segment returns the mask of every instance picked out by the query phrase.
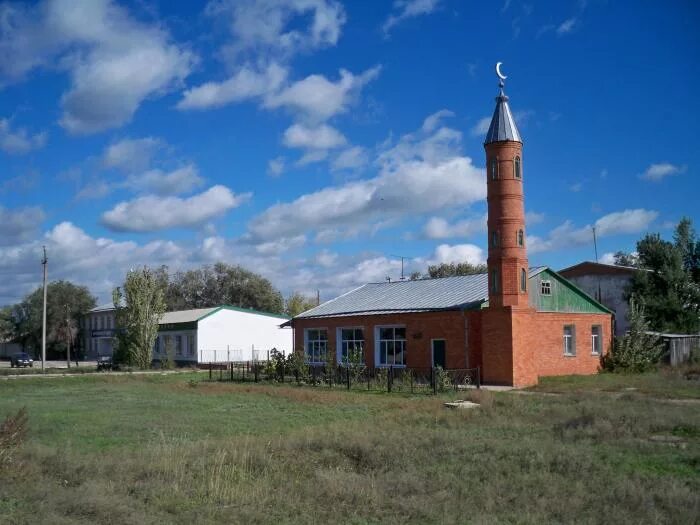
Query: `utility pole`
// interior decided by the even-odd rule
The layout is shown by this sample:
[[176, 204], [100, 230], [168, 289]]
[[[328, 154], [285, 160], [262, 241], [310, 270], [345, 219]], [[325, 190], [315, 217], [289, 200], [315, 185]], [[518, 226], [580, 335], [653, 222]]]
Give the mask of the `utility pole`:
[[42, 371], [45, 371], [46, 351], [46, 328], [47, 306], [47, 270], [48, 260], [45, 246], [43, 246], [43, 256], [42, 260], [43, 270], [43, 303], [42, 326]]
[[320, 305], [320, 291], [318, 288], [316, 291], [316, 296], [317, 306]]
[[65, 305], [66, 315], [66, 333], [67, 355], [67, 368], [71, 367], [70, 361], [71, 339], [72, 339], [70, 317], [70, 308], [68, 304]]
[[389, 255], [392, 257], [399, 258], [401, 261], [401, 275], [400, 280], [403, 281], [405, 280], [404, 269], [404, 260], [408, 258], [407, 257], [399, 255]]

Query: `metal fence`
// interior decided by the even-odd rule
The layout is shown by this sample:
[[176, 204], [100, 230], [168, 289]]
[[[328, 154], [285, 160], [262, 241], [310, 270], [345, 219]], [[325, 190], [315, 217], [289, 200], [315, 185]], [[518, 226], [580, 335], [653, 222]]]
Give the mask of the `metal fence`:
[[214, 381], [286, 383], [313, 387], [342, 388], [350, 390], [436, 394], [441, 391], [481, 387], [480, 368], [459, 369], [390, 367], [385, 367], [306, 365], [292, 369], [284, 365], [277, 365], [273, 362], [247, 361], [249, 362], [220, 362], [200, 363], [201, 368], [208, 369], [209, 380]]

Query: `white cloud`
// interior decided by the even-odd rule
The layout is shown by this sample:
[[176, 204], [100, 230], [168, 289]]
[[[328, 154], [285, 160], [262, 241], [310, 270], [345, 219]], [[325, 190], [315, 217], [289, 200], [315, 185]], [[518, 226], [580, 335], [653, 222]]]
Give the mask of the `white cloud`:
[[427, 133], [434, 131], [441, 123], [442, 119], [450, 117], [454, 117], [454, 112], [446, 109], [442, 109], [426, 117], [423, 123], [422, 130]]
[[382, 27], [383, 32], [388, 35], [392, 28], [401, 22], [409, 18], [430, 14], [438, 7], [440, 0], [394, 0], [394, 7], [395, 13], [393, 13], [387, 18]]
[[528, 211], [525, 215], [526, 224], [529, 226], [536, 224], [542, 223], [544, 220], [546, 214], [542, 213]]
[[333, 267], [337, 262], [339, 257], [337, 253], [331, 252], [327, 250], [322, 250], [316, 254], [315, 261], [321, 266], [327, 268]]
[[[658, 216], [658, 211], [643, 209], [630, 209], [622, 211], [610, 213], [595, 221], [596, 233], [597, 237], [639, 233], [647, 230], [649, 226]], [[579, 246], [593, 243], [592, 226], [588, 225], [580, 228], [575, 228], [571, 221], [566, 221], [551, 231], [546, 239], [535, 236], [528, 236], [527, 241], [528, 253], [535, 253], [556, 250], [574, 246]]]
[[471, 244], [461, 244], [455, 245], [441, 244], [436, 248], [432, 258], [427, 262], [430, 264], [455, 263], [467, 262], [474, 265], [480, 264], [484, 264], [486, 261], [483, 250], [478, 246]]
[[206, 13], [211, 17], [228, 22], [233, 41], [224, 50], [223, 54], [233, 61], [240, 59], [240, 54], [251, 53], [259, 58], [262, 52], [263, 58], [273, 56], [288, 57], [299, 52], [335, 45], [340, 37], [342, 27], [345, 22], [345, 13], [341, 3], [332, 0], [226, 0], [213, 0], [208, 3]]
[[152, 137], [146, 137], [137, 139], [123, 139], [108, 146], [105, 150], [102, 156], [102, 163], [104, 167], [135, 171], [147, 169], [150, 166], [152, 159], [156, 152], [164, 146], [163, 142], [160, 139]]
[[268, 167], [267, 172], [269, 176], [275, 177], [279, 177], [284, 172], [285, 168], [285, 158], [280, 156], [275, 158], [268, 161]]
[[599, 260], [600, 263], [605, 264], [613, 265], [615, 262], [615, 254], [611, 252], [607, 252], [602, 255]]
[[141, 193], [154, 193], [158, 195], [175, 195], [190, 192], [204, 184], [204, 180], [199, 176], [197, 168], [193, 164], [189, 164], [169, 172], [165, 172], [159, 169], [153, 169], [142, 173], [130, 175], [124, 184], [124, 186]]
[[332, 171], [350, 170], [354, 170], [362, 168], [368, 164], [369, 160], [368, 154], [365, 148], [360, 146], [354, 146], [343, 150], [335, 157], [331, 163], [331, 167]]
[[25, 154], [33, 150], [42, 148], [45, 144], [48, 136], [47, 132], [43, 132], [31, 134], [24, 128], [13, 129], [9, 120], [4, 118], [0, 118], [0, 149], [6, 153], [14, 155], [18, 155]]
[[256, 252], [263, 255], [278, 255], [303, 246], [306, 242], [306, 237], [302, 235], [292, 237], [279, 239], [258, 244], [255, 247]]
[[275, 63], [271, 63], [264, 71], [257, 71], [248, 66], [242, 68], [227, 80], [222, 82], [208, 82], [196, 87], [190, 88], [183, 93], [183, 98], [177, 103], [177, 108], [182, 110], [203, 109], [219, 107], [232, 103], [265, 96], [277, 92], [285, 81], [287, 76], [287, 70]]
[[483, 170], [474, 166], [470, 158], [461, 155], [461, 135], [458, 131], [443, 127], [430, 134], [420, 132], [403, 136], [397, 144], [381, 152], [375, 161], [380, 171], [376, 177], [329, 187], [300, 197], [291, 202], [276, 204], [254, 218], [249, 225], [249, 236], [260, 241], [305, 234], [312, 230], [334, 236], [359, 227], [371, 227], [376, 220], [385, 220], [466, 206], [485, 198], [485, 178]]
[[469, 237], [486, 232], [487, 216], [472, 219], [462, 220], [452, 224], [443, 218], [439, 217], [431, 217], [424, 227], [423, 234], [427, 239], [442, 239], [458, 237]]
[[573, 31], [578, 22], [577, 18], [573, 17], [562, 22], [556, 29], [557, 35], [561, 36], [569, 33]]
[[290, 148], [314, 149], [319, 149], [324, 150], [336, 148], [343, 145], [347, 142], [344, 136], [334, 128], [326, 124], [322, 124], [315, 127], [307, 126], [303, 124], [294, 124], [287, 129], [284, 133], [283, 141], [284, 145]]
[[491, 121], [493, 117], [487, 116], [482, 118], [472, 127], [470, 132], [472, 136], [481, 136], [486, 135], [490, 126]]
[[14, 209], [8, 209], [0, 206], [0, 245], [11, 245], [28, 240], [34, 235], [45, 218], [45, 214], [40, 207], [29, 207]]
[[381, 69], [378, 65], [357, 75], [343, 69], [340, 70], [340, 77], [335, 83], [322, 75], [314, 74], [296, 82], [276, 93], [268, 95], [264, 101], [264, 106], [271, 109], [280, 108], [286, 108], [311, 121], [323, 121], [338, 114], [345, 113], [359, 94], [363, 87], [378, 76]]
[[150, 195], [119, 203], [112, 209], [102, 214], [102, 223], [109, 228], [116, 231], [149, 232], [173, 228], [185, 228], [198, 227], [210, 220], [219, 216], [236, 207], [249, 198], [250, 194], [236, 195], [224, 186], [216, 185], [204, 192], [185, 199], [174, 197], [168, 197], [162, 198]]
[[171, 43], [169, 34], [161, 26], [145, 24], [130, 16], [128, 10], [108, 0], [45, 0], [33, 7], [17, 4], [0, 6], [0, 18], [2, 25], [0, 36], [0, 83], [16, 82], [37, 67], [56, 67], [69, 72], [71, 79], [70, 89], [60, 98], [63, 109], [61, 124], [69, 132], [79, 134], [92, 133], [119, 126], [128, 122], [145, 99], [163, 94], [180, 84], [189, 73], [195, 61], [193, 54], [186, 49]]
[[661, 163], [651, 164], [639, 177], [646, 180], [657, 182], [662, 180], [666, 177], [686, 172], [687, 166], [683, 165], [676, 165], [666, 162]]

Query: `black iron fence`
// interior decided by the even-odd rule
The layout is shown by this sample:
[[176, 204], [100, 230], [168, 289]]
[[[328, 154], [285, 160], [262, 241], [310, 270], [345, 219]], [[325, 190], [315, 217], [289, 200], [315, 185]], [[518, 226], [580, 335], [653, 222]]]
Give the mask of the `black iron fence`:
[[209, 380], [215, 381], [284, 383], [317, 387], [340, 388], [351, 390], [436, 394], [441, 391], [481, 387], [480, 368], [448, 369], [437, 368], [395, 367], [336, 366], [324, 365], [305, 365], [292, 368], [271, 362], [256, 362], [204, 363], [199, 366], [208, 370]]

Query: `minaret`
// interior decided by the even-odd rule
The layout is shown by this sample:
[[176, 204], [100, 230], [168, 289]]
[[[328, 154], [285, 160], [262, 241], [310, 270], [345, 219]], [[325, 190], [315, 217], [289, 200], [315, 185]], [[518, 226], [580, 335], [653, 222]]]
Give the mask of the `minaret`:
[[522, 156], [522, 142], [508, 104], [508, 98], [503, 91], [505, 76], [500, 73], [500, 62], [496, 66], [500, 91], [496, 99], [496, 106], [484, 145], [486, 153], [488, 220], [488, 257], [489, 307], [528, 307], [528, 263], [525, 242], [525, 225]]

